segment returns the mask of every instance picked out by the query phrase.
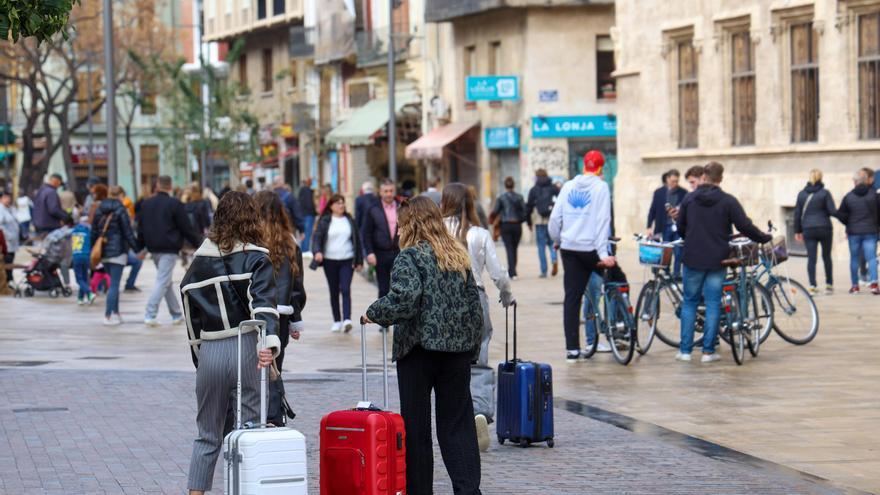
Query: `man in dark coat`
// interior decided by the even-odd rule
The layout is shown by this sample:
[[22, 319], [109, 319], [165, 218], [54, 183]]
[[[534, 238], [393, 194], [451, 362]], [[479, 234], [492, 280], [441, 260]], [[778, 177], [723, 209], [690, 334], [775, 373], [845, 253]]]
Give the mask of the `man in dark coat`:
[[[655, 235], [660, 236], [663, 242], [672, 242], [680, 239], [676, 224], [670, 216], [669, 211], [678, 208], [688, 191], [679, 186], [680, 174], [678, 170], [672, 169], [663, 175], [664, 185], [654, 191], [652, 202], [648, 214], [647, 222], [648, 236]], [[681, 278], [682, 247], [676, 247], [674, 251], [673, 276], [677, 278]]]
[[35, 229], [38, 234], [46, 234], [60, 227], [63, 221], [68, 215], [61, 206], [57, 189], [64, 184], [62, 177], [58, 174], [52, 174], [47, 182], [43, 184], [38, 191], [34, 201], [32, 220]]
[[391, 271], [394, 261], [399, 253], [399, 238], [397, 228], [397, 212], [398, 204], [395, 199], [396, 185], [390, 180], [385, 178], [380, 188], [380, 201], [369, 207], [364, 217], [361, 229], [361, 234], [368, 263], [376, 268], [376, 275], [380, 297], [386, 295], [390, 288], [390, 279]]

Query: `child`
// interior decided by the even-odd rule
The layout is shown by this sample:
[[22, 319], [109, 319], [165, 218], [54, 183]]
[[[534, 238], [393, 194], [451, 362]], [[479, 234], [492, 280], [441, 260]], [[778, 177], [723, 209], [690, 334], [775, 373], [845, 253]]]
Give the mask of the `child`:
[[90, 284], [90, 288], [94, 296], [101, 290], [105, 295], [109, 289], [111, 278], [104, 267], [103, 264], [99, 263], [92, 272], [92, 275]]
[[95, 294], [91, 290], [89, 282], [90, 256], [91, 251], [90, 228], [87, 216], [81, 217], [78, 225], [73, 229], [71, 237], [73, 268], [76, 280], [79, 287], [79, 291], [77, 301], [79, 305], [88, 304], [92, 304], [95, 298]]

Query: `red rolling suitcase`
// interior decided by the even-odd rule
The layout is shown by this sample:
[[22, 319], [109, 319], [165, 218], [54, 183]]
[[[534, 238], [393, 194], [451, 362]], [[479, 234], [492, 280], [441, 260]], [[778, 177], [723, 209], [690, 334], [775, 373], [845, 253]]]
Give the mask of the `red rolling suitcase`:
[[[403, 418], [398, 414], [381, 410], [367, 400], [367, 381], [365, 327], [362, 321], [361, 330], [362, 362], [362, 400], [354, 409], [333, 412], [322, 418], [320, 430], [320, 495], [406, 495], [405, 432]], [[385, 406], [388, 405], [387, 335], [383, 333], [383, 375]]]

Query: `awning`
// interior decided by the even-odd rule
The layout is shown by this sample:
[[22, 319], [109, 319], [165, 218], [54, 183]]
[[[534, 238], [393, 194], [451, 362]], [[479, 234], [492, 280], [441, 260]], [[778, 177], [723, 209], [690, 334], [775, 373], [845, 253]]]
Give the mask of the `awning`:
[[[389, 117], [389, 103], [387, 99], [374, 99], [356, 110], [341, 124], [327, 134], [325, 141], [330, 144], [344, 144], [365, 146], [372, 144], [374, 135], [387, 124]], [[406, 105], [419, 102], [418, 96], [409, 92], [397, 93], [395, 100], [395, 112], [398, 113]]]
[[453, 142], [474, 127], [480, 123], [477, 122], [459, 122], [445, 125], [434, 129], [407, 146], [405, 152], [406, 159], [415, 159], [438, 160], [442, 159], [444, 147]]

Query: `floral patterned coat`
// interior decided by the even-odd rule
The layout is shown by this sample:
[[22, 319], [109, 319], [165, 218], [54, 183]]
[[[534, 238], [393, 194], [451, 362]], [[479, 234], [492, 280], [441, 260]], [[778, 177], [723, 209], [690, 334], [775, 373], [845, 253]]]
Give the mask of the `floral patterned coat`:
[[479, 293], [471, 272], [467, 269], [466, 278], [461, 273], [441, 271], [436, 260], [433, 250], [428, 243], [422, 242], [417, 245], [404, 249], [395, 260], [392, 271], [390, 292], [373, 303], [366, 312], [367, 317], [372, 321], [383, 326], [395, 325], [392, 356], [395, 361], [404, 357], [416, 346], [420, 346], [426, 350], [446, 352], [478, 352], [483, 325]]

